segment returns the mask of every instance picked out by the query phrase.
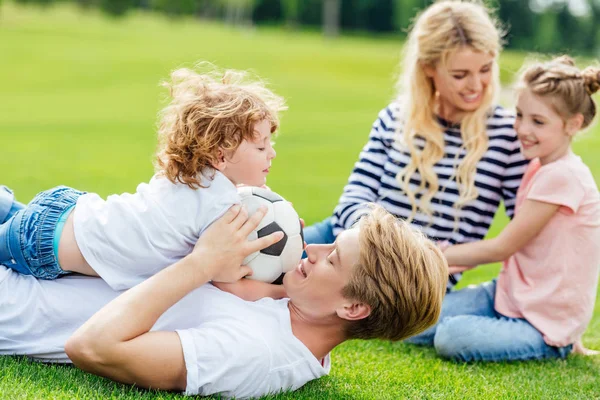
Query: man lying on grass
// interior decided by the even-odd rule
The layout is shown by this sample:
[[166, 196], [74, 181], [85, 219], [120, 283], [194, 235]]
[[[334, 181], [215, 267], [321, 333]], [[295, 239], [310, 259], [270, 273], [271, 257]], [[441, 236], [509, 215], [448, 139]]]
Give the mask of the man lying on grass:
[[148, 388], [183, 391], [187, 394], [221, 394], [228, 397], [246, 398], [295, 389], [330, 372], [329, 352], [338, 344], [352, 338], [401, 340], [431, 326], [438, 319], [447, 279], [447, 265], [441, 252], [433, 243], [381, 208], [376, 208], [361, 220], [357, 228], [346, 231], [332, 245], [312, 245], [307, 247], [307, 258], [285, 275], [283, 283], [289, 298], [278, 300], [266, 298], [252, 303], [218, 289], [208, 282], [234, 282], [249, 273], [250, 269], [240, 265], [246, 255], [275, 243], [280, 237], [275, 234], [250, 242], [246, 239], [264, 215], [264, 209], [250, 217], [238, 206], [234, 206], [202, 235], [191, 254], [128, 291], [115, 292], [100, 278], [71, 276], [52, 281], [37, 280], [0, 266], [0, 354], [27, 355], [43, 361], [72, 362], [83, 370], [122, 382]]

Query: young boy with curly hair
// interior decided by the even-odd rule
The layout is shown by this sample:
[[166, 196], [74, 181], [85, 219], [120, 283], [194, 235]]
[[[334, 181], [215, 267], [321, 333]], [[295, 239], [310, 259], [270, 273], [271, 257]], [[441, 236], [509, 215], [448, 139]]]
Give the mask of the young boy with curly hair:
[[101, 277], [115, 290], [130, 288], [190, 253], [203, 231], [234, 204], [239, 202], [236, 185], [242, 184], [256, 186], [264, 185], [275, 154], [270, 138], [279, 126], [278, 113], [285, 109], [284, 101], [258, 81], [249, 80], [244, 72], [233, 71], [200, 73], [189, 69], [178, 69], [171, 74], [171, 83], [165, 83], [171, 93], [171, 101], [161, 113], [155, 174], [148, 183], [141, 183], [133, 194], [110, 195], [105, 201], [99, 195], [61, 186], [39, 193], [26, 207], [15, 201], [11, 190], [0, 185], [0, 263], [21, 273], [43, 279], [54, 279], [72, 272]]

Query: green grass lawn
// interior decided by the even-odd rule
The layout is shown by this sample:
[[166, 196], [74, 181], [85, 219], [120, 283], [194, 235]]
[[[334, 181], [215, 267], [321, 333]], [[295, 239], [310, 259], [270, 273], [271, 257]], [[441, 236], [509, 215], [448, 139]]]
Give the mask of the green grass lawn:
[[[93, 12], [82, 12], [66, 7], [39, 9], [20, 8], [5, 2], [0, 11], [0, 181], [14, 189], [21, 201], [28, 201], [36, 192], [62, 183], [103, 195], [134, 190], [138, 183], [150, 179], [155, 141], [156, 114], [164, 102], [165, 92], [157, 85], [172, 69], [206, 59], [226, 68], [251, 69], [271, 82], [273, 88], [287, 99], [290, 109], [283, 115], [281, 134], [277, 141], [278, 154], [268, 184], [291, 201], [309, 225], [331, 214], [374, 118], [393, 96], [393, 84], [401, 43], [399, 39], [343, 38], [333, 41], [324, 40], [318, 33], [295, 33], [273, 28], [242, 31], [203, 21], [166, 19], [141, 13], [124, 20], [108, 20]], [[573, 356], [564, 361], [499, 364], [457, 364], [437, 358], [433, 351], [400, 343], [351, 341], [334, 350], [332, 374], [294, 393], [281, 395], [274, 398], [324, 399], [469, 398], [600, 398], [600, 361]], [[0, 398], [4, 399], [175, 398], [177, 394], [150, 392], [116, 384], [69, 367], [40, 365], [21, 359], [0, 357]], [[592, 131], [574, 147], [600, 178], [599, 137]], [[600, 300], [584, 339], [586, 345], [600, 350]], [[505, 52], [502, 59], [502, 78], [508, 83], [524, 58], [521, 54]], [[468, 273], [462, 284], [481, 282], [495, 276], [499, 267], [493, 264]], [[492, 230], [492, 236], [507, 222], [505, 217], [499, 216]]]

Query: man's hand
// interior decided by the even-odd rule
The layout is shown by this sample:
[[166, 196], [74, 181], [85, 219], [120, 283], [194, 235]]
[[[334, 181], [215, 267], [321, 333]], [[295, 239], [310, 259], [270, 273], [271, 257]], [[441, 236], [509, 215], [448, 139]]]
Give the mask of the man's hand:
[[267, 211], [265, 207], [260, 207], [256, 213], [249, 217], [245, 207], [238, 205], [234, 205], [218, 220], [209, 227], [200, 237], [192, 253], [205, 260], [211, 260], [211, 269], [210, 274], [213, 281], [218, 282], [235, 282], [253, 272], [250, 268], [242, 265], [244, 258], [252, 253], [263, 249], [277, 242], [283, 238], [283, 232], [276, 232], [257, 240], [249, 241], [248, 236], [260, 223]]

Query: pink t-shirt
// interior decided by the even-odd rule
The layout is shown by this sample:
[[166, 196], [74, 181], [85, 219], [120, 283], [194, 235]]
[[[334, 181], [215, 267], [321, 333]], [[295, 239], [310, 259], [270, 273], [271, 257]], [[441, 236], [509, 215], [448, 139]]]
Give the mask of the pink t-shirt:
[[595, 303], [600, 262], [600, 196], [591, 172], [578, 156], [570, 153], [557, 161], [541, 166], [539, 159], [532, 160], [523, 178], [516, 200], [515, 214], [519, 212], [520, 207], [526, 199], [560, 205], [559, 209], [538, 235], [505, 262], [498, 278], [495, 300], [495, 309], [507, 317], [524, 318], [543, 334], [547, 345], [560, 347], [572, 344], [582, 335], [591, 319]]

